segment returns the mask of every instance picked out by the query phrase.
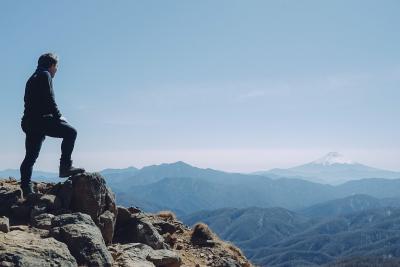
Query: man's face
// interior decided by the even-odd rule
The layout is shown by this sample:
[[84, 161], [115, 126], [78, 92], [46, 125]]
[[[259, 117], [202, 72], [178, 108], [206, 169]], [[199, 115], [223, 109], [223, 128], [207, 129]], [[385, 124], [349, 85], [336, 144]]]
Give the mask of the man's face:
[[52, 64], [49, 69], [49, 71], [51, 75], [52, 79], [54, 77], [57, 71], [58, 65], [56, 64]]

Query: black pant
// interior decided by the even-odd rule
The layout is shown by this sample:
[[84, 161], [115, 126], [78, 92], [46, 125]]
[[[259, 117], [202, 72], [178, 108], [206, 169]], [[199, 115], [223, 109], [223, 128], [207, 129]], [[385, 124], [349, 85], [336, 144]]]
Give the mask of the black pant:
[[77, 131], [70, 125], [68, 123], [52, 117], [44, 118], [34, 120], [22, 119], [21, 126], [26, 135], [25, 146], [26, 150], [26, 154], [20, 168], [21, 180], [22, 185], [30, 182], [32, 174], [33, 166], [39, 155], [42, 144], [46, 136], [59, 138], [63, 138], [61, 146], [61, 153], [60, 164], [64, 164], [71, 161], [71, 156], [77, 135]]

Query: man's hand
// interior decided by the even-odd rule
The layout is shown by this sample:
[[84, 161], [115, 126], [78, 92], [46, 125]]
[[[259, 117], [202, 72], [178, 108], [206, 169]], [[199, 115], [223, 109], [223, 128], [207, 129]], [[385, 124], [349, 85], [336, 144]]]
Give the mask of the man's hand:
[[61, 116], [59, 119], [64, 122], [68, 123], [67, 119], [65, 117]]

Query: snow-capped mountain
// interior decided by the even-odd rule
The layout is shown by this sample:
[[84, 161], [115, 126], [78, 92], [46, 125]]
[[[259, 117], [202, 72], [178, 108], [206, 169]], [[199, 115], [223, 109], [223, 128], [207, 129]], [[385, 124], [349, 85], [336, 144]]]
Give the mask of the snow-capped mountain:
[[312, 162], [310, 163], [317, 164], [325, 165], [342, 164], [353, 164], [357, 163], [353, 161], [344, 157], [344, 156], [337, 152], [331, 152], [329, 153], [323, 157]]
[[400, 173], [375, 168], [364, 165], [347, 158], [337, 152], [331, 152], [323, 157], [309, 163], [291, 168], [287, 169], [272, 169], [268, 171], [263, 171], [252, 173], [258, 175], [286, 177], [295, 178], [299, 178], [314, 182], [336, 185], [351, 180], [369, 178], [386, 178], [391, 179], [396, 178], [400, 178]]

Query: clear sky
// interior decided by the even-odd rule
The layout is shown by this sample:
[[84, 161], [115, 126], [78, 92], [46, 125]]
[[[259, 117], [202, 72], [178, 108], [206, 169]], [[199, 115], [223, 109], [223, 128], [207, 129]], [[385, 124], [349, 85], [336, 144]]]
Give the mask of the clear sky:
[[[0, 169], [19, 167], [24, 155], [24, 134], [20, 128], [25, 82], [34, 71], [39, 55], [52, 50], [60, 57], [59, 68], [53, 82], [57, 102], [62, 113], [79, 132], [73, 158], [75, 163], [90, 170], [167, 163], [181, 160], [196, 166], [231, 171], [249, 172], [279, 167], [285, 168], [311, 161], [331, 151], [337, 151], [356, 161], [376, 167], [400, 171], [400, 33], [400, 0], [344, 0], [326, 1], [314, 0], [238, 1], [232, 0], [172, 1], [5, 1], [0, 1], [0, 93]], [[61, 139], [46, 138], [35, 169], [57, 170]]]

